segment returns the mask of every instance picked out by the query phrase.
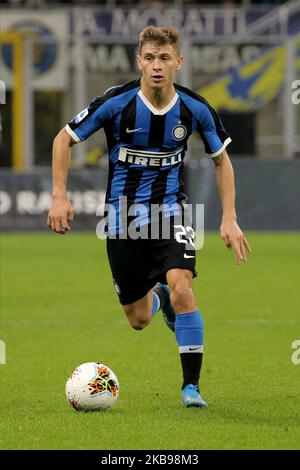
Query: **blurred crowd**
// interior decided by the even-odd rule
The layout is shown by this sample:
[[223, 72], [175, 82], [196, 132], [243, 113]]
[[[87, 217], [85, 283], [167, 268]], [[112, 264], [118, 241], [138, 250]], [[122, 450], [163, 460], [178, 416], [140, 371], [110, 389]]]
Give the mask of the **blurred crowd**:
[[96, 6], [107, 5], [122, 5], [127, 6], [144, 5], [148, 5], [152, 6], [156, 4], [171, 5], [175, 5], [179, 6], [184, 5], [213, 5], [234, 6], [265, 5], [272, 5], [276, 6], [287, 2], [287, 0], [148, 0], [144, 1], [130, 0], [0, 0], [0, 4], [12, 7], [21, 7], [36, 8], [60, 5], [71, 6], [92, 5]]

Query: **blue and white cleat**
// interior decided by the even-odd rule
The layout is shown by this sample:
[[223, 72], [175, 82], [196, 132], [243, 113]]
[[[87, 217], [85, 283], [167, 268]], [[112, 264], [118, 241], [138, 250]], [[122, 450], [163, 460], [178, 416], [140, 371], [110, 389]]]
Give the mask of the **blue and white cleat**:
[[174, 332], [175, 332], [175, 323], [176, 315], [170, 301], [170, 290], [168, 286], [164, 284], [160, 283], [157, 283], [153, 290], [155, 291], [161, 300], [161, 307], [160, 307], [162, 314], [164, 320], [168, 327]]
[[199, 392], [199, 388], [198, 385], [189, 384], [187, 385], [186, 385], [182, 391], [182, 404], [186, 407], [194, 407], [205, 408], [207, 407], [207, 403], [203, 400]]

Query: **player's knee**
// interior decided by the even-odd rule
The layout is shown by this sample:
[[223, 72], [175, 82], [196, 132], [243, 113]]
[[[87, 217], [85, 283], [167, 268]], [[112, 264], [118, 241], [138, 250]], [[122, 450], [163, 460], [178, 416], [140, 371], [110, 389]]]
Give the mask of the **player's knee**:
[[188, 311], [192, 308], [190, 307], [195, 304], [195, 302], [193, 292], [191, 287], [183, 285], [177, 284], [171, 289], [171, 302], [176, 312], [177, 311], [181, 311], [183, 310]]
[[149, 320], [147, 320], [143, 318], [128, 318], [130, 324], [133, 329], [138, 330], [142, 330], [149, 324]]
[[136, 331], [140, 331], [144, 329], [146, 325], [140, 324], [134, 324], [136, 325], [131, 325], [133, 329], [138, 330]]
[[145, 328], [149, 323], [151, 319], [146, 313], [146, 312], [138, 310], [137, 309], [130, 306], [125, 306], [124, 309], [128, 319], [130, 326], [136, 330], [141, 330]]

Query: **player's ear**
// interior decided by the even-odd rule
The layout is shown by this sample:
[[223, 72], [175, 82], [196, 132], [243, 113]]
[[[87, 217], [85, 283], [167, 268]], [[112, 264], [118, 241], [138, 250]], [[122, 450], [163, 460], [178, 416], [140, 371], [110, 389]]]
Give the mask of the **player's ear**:
[[139, 70], [142, 70], [141, 63], [141, 57], [142, 56], [138, 55], [136, 57], [137, 66]]
[[183, 64], [183, 56], [179, 56], [177, 61], [177, 65], [176, 69], [178, 72], [181, 68]]

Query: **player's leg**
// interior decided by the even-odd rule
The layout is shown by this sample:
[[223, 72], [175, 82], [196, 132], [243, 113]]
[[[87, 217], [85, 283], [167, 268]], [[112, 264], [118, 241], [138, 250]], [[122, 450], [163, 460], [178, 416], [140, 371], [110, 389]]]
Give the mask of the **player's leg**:
[[168, 327], [175, 333], [175, 321], [176, 315], [170, 300], [170, 290], [167, 284], [163, 284], [158, 282], [152, 291], [157, 295], [161, 310], [163, 318]]
[[170, 288], [170, 297], [171, 303], [176, 313], [175, 328], [175, 333], [180, 355], [183, 375], [182, 396], [184, 406], [191, 406], [206, 407], [206, 404], [199, 394], [199, 380], [202, 363], [203, 347], [203, 319], [197, 307], [192, 288], [192, 281], [193, 275], [192, 271], [185, 269], [169, 269], [166, 275], [168, 284]]
[[152, 261], [149, 255], [149, 250], [147, 246], [147, 240], [113, 239], [107, 238], [107, 250], [110, 266], [112, 273], [114, 287], [131, 326], [135, 329], [140, 330], [147, 326], [151, 320], [153, 314], [159, 310], [160, 306], [159, 296], [153, 292], [152, 288], [155, 282], [148, 279], [147, 275]]
[[178, 213], [176, 216], [166, 217], [160, 220], [161, 234], [161, 238], [152, 241], [153, 253], [155, 261], [155, 267], [150, 275], [160, 281], [156, 285], [154, 289], [160, 300], [162, 315], [165, 322], [170, 329], [175, 333], [175, 321], [176, 315], [172, 304], [170, 300], [170, 290], [165, 275], [168, 270], [172, 268], [179, 268], [189, 270], [195, 278], [197, 275], [195, 268], [196, 258], [194, 239], [194, 233], [188, 212], [180, 203], [177, 207]]
[[132, 303], [122, 306], [125, 312], [128, 320], [130, 324], [133, 328], [137, 330], [141, 330], [147, 326], [150, 322], [152, 318], [153, 314], [157, 312], [160, 306], [156, 297], [151, 289], [145, 296], [138, 300]]
[[[196, 304], [192, 289], [192, 278], [198, 276], [195, 269], [196, 259], [193, 228], [187, 212], [183, 211], [181, 215], [163, 220], [169, 224], [170, 232], [164, 231], [166, 235], [156, 240], [151, 240], [152, 246], [152, 255], [155, 261], [153, 270], [149, 273], [149, 279], [154, 278], [166, 285], [159, 284], [155, 289], [160, 297], [162, 311], [166, 314], [168, 327], [174, 328], [181, 359], [183, 374], [183, 403], [187, 406], [194, 406], [205, 407], [206, 405], [199, 394], [198, 387], [202, 359], [203, 345], [203, 321]], [[170, 296], [167, 290], [170, 289]]]

